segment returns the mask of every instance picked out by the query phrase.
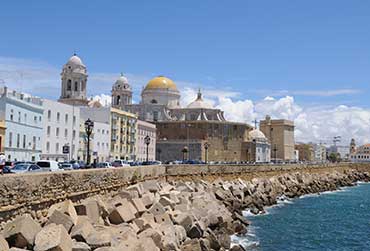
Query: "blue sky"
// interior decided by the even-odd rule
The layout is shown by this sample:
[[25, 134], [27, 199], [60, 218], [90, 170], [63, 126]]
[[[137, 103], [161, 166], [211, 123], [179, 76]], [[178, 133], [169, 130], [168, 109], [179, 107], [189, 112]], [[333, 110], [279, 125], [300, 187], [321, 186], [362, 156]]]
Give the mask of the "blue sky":
[[229, 96], [233, 102], [248, 100], [258, 102], [271, 95], [277, 100], [289, 95], [303, 109], [312, 106], [334, 109], [340, 105], [368, 109], [370, 102], [368, 95], [370, 84], [370, 2], [334, 0], [288, 1], [139, 1], [26, 1], [11, 0], [0, 3], [0, 76], [10, 85], [20, 81], [8, 76], [18, 65], [38, 68], [38, 78], [22, 76], [22, 89], [32, 82], [34, 92], [51, 88], [43, 94], [48, 97], [57, 97], [60, 88], [59, 75], [61, 67], [75, 51], [83, 60], [92, 76], [90, 94], [109, 93], [111, 85], [106, 76], [110, 79], [122, 71], [130, 77], [135, 85], [136, 95], [146, 80], [157, 75], [165, 75], [175, 80], [181, 88], [201, 86], [209, 91], [215, 90], [237, 94]]

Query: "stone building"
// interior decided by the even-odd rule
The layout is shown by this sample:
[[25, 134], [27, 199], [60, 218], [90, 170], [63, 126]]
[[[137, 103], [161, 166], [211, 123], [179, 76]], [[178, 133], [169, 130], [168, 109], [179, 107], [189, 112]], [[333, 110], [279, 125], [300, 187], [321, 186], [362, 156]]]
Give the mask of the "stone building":
[[355, 151], [350, 154], [350, 160], [353, 162], [370, 162], [370, 144], [364, 144], [366, 145], [359, 146]]
[[5, 144], [6, 130], [5, 120], [0, 120], [0, 152], [3, 153], [4, 153]]
[[67, 61], [67, 62], [63, 67], [61, 75], [61, 95], [59, 101], [60, 102], [72, 105], [79, 106], [84, 106], [88, 104], [87, 96], [86, 92], [87, 84], [87, 69], [80, 58], [75, 54]]
[[246, 159], [248, 162], [263, 163], [269, 163], [271, 160], [271, 146], [264, 134], [258, 129], [256, 128], [249, 132], [248, 137], [249, 135], [248, 140], [245, 144], [246, 148]]
[[146, 153], [147, 147], [145, 141], [145, 136], [149, 136], [150, 140], [150, 144], [148, 146], [148, 160], [151, 161], [156, 160], [156, 125], [151, 123], [140, 120], [137, 121], [137, 125], [138, 131], [137, 129], [136, 150], [136, 160], [139, 161], [146, 161]]
[[10, 90], [6, 87], [2, 87], [0, 90], [0, 119], [5, 121], [6, 130], [5, 145], [4, 149], [6, 158], [12, 161], [35, 161], [40, 159], [42, 146], [41, 145], [43, 134], [43, 107], [41, 98], [31, 96], [27, 94]]
[[314, 161], [315, 155], [314, 151], [313, 146], [312, 144], [298, 143], [295, 145], [295, 149], [299, 151], [299, 158], [298, 156], [299, 161], [310, 162]]
[[[80, 109], [74, 106], [65, 104], [55, 101], [44, 99], [43, 102], [44, 112], [42, 153], [41, 158], [51, 160], [62, 161], [73, 160], [77, 159], [79, 144], [79, 133], [80, 113]], [[63, 154], [63, 146], [69, 146], [69, 154]]]
[[265, 120], [260, 121], [260, 130], [264, 133], [271, 144], [271, 151], [272, 149], [271, 156], [272, 160], [277, 161], [294, 161], [295, 157], [294, 156], [294, 149], [295, 145], [294, 140], [294, 122], [289, 120], [281, 119], [273, 120], [267, 115]]
[[[248, 140], [248, 132], [252, 129], [248, 124], [224, 121], [200, 120], [193, 121], [169, 121], [157, 122], [157, 141], [156, 158], [161, 161], [169, 161], [186, 159], [197, 160], [205, 160], [206, 154], [206, 150], [208, 157], [208, 161], [247, 161], [247, 153], [245, 144]], [[208, 150], [204, 148], [206, 142], [209, 146]], [[187, 151], [183, 157], [183, 151], [185, 147]]]

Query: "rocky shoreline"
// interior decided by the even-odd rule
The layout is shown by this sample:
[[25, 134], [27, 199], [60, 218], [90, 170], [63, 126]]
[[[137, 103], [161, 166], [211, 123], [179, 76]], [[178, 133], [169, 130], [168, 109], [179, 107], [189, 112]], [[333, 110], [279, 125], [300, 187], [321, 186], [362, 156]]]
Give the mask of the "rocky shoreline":
[[249, 222], [242, 215], [242, 211], [248, 209], [255, 214], [264, 213], [264, 207], [276, 204], [278, 199], [283, 196], [293, 198], [308, 194], [332, 191], [344, 186], [352, 186], [358, 181], [370, 181], [369, 173], [359, 171], [355, 169], [348, 169], [343, 171], [329, 171], [321, 173], [298, 172], [263, 178], [256, 178], [248, 181], [239, 179], [228, 181], [217, 179], [210, 182], [198, 180], [184, 182], [180, 181], [161, 182], [153, 180], [137, 183], [117, 192], [104, 195], [97, 195], [82, 201], [74, 202], [67, 200], [54, 205], [48, 209], [36, 212], [31, 215], [26, 214], [18, 217], [11, 221], [1, 223], [2, 231], [0, 238], [0, 250], [5, 251], [35, 250], [40, 251], [52, 250], [65, 251], [85, 251], [94, 250], [98, 251], [143, 250], [177, 250], [192, 251], [229, 250], [236, 251], [245, 249], [241, 246], [236, 244], [231, 247], [231, 235], [236, 234], [242, 236], [247, 233]]

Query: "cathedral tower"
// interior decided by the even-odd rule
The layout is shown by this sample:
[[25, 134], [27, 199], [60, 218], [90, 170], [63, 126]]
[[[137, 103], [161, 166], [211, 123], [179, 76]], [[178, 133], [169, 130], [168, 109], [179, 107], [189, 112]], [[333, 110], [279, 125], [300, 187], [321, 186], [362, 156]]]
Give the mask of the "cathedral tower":
[[112, 107], [117, 108], [123, 110], [128, 110], [124, 108], [127, 105], [131, 105], [132, 103], [132, 91], [130, 86], [126, 77], [125, 78], [121, 72], [121, 75], [114, 84], [112, 88]]
[[67, 104], [81, 106], [87, 105], [88, 102], [86, 93], [87, 77], [88, 77], [87, 72], [86, 66], [82, 62], [80, 58], [75, 54], [74, 54], [63, 67], [61, 75], [62, 86], [61, 91], [61, 95], [59, 101]]

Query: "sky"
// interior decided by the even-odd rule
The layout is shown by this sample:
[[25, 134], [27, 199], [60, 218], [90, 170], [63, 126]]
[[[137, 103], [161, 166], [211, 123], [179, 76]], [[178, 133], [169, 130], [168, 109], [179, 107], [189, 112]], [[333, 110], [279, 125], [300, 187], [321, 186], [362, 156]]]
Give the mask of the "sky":
[[342, 136], [342, 144], [347, 145], [352, 137], [359, 143], [370, 143], [370, 100], [368, 96], [370, 86], [370, 2], [335, 0], [288, 1], [284, 0], [276, 1], [192, 1], [83, 1], [24, 1], [14, 0], [0, 2], [0, 84], [46, 98], [57, 99], [60, 94], [60, 74], [62, 66], [74, 52], [82, 59], [88, 70], [88, 94], [108, 104], [111, 87], [122, 71], [133, 87], [135, 102], [140, 101], [140, 91], [152, 77], [164, 75], [174, 80], [181, 92], [183, 106], [195, 99], [196, 89], [201, 88], [207, 101], [225, 111], [225, 116], [230, 120], [251, 123], [255, 119], [262, 119], [268, 114], [275, 118], [284, 118], [294, 120], [296, 127], [295, 133], [297, 141], [330, 143], [334, 136]]

